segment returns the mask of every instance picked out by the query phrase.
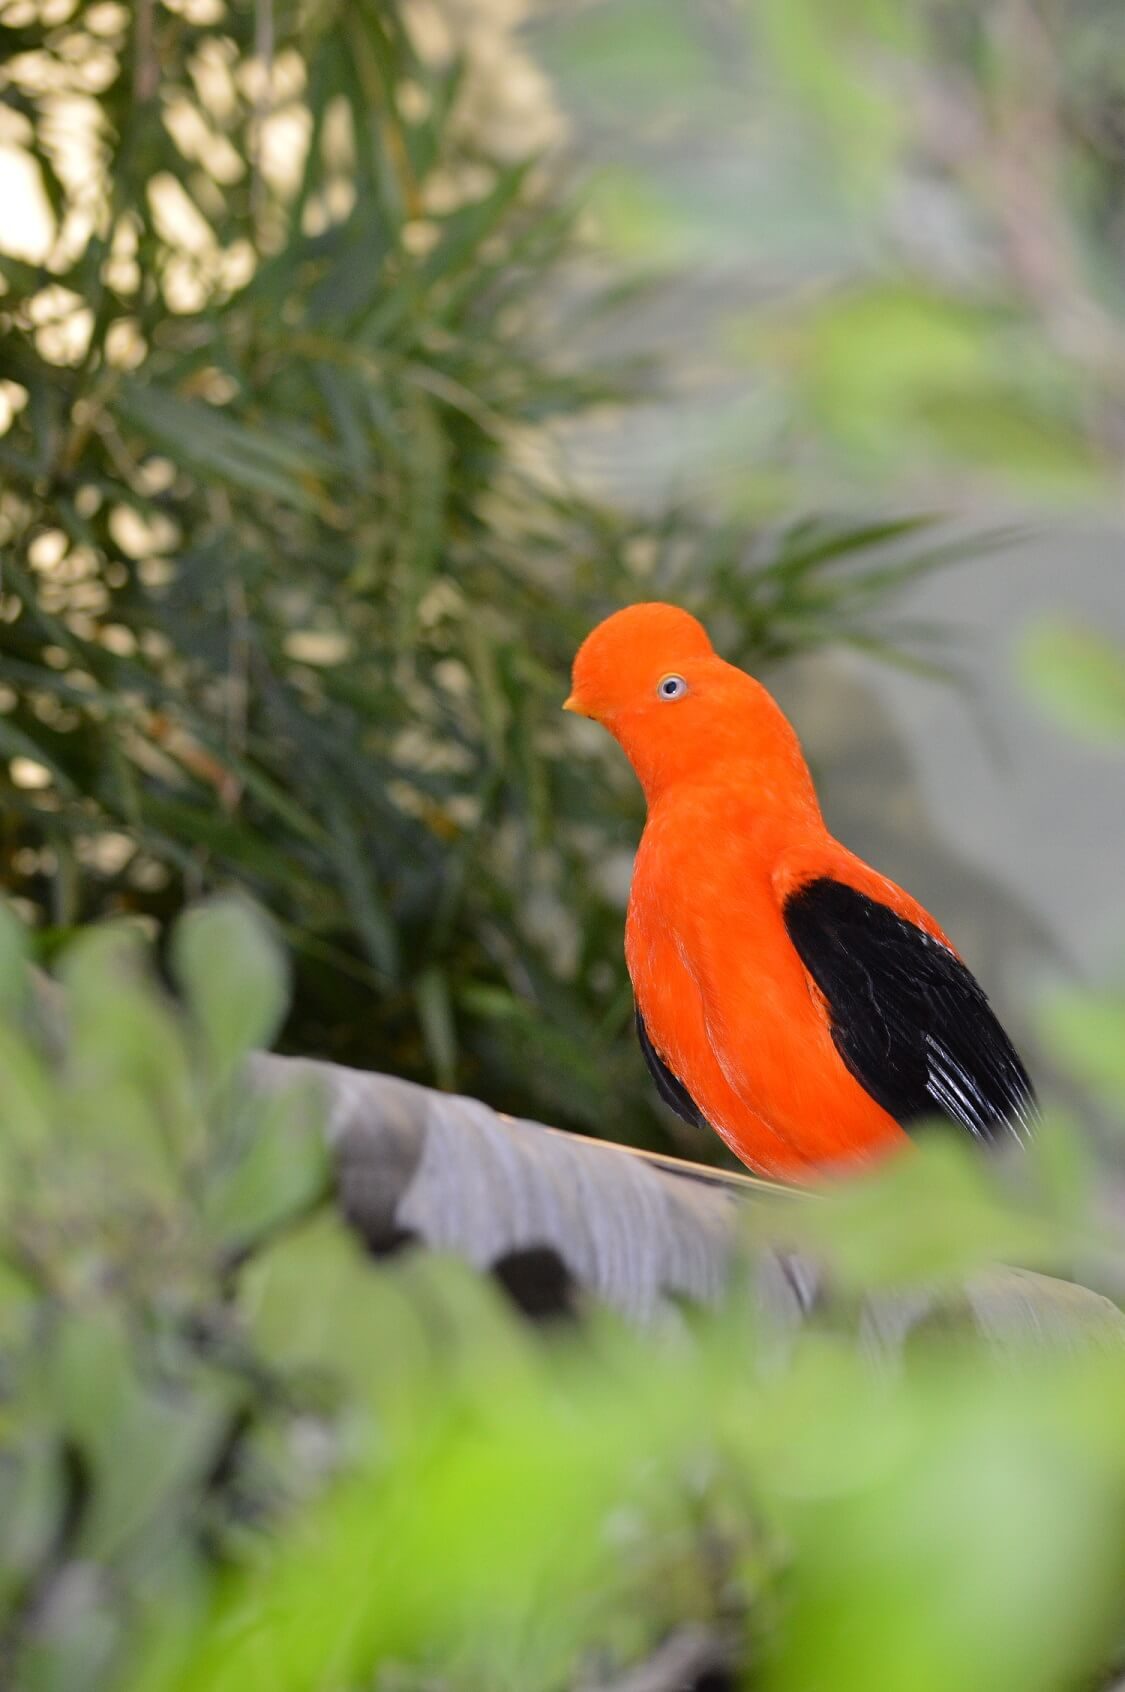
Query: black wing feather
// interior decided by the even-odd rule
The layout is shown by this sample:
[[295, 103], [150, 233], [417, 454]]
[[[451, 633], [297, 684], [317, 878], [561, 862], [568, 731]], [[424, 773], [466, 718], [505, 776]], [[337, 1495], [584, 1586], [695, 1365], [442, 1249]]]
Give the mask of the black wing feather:
[[636, 1026], [641, 1049], [660, 1096], [682, 1119], [694, 1126], [705, 1128], [710, 1126], [688, 1091], [659, 1055], [650, 1038], [641, 1012], [636, 1008]]
[[993, 1140], [1005, 1128], [1022, 1138], [1035, 1114], [1035, 1094], [1025, 1068], [972, 973], [945, 946], [883, 904], [832, 878], [818, 878], [793, 893], [785, 903], [783, 914], [789, 936], [804, 965], [827, 1001], [834, 1043], [848, 1069], [875, 1100], [904, 1126], [925, 1116], [946, 1115], [983, 1140]]

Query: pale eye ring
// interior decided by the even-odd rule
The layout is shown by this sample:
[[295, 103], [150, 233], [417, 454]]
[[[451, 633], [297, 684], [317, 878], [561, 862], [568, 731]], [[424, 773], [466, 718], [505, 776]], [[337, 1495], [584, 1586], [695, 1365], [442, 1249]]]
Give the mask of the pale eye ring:
[[662, 677], [657, 686], [657, 695], [661, 700], [671, 702], [681, 699], [688, 693], [688, 684], [683, 676], [676, 674], [669, 674]]

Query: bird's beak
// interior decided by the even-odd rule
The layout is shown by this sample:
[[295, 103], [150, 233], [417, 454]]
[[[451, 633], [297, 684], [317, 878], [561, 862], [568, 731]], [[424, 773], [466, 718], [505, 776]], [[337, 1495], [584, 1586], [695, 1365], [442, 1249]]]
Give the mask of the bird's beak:
[[597, 709], [591, 707], [577, 687], [568, 695], [563, 704], [562, 709], [568, 713], [582, 717], [595, 722], [602, 722], [601, 717]]

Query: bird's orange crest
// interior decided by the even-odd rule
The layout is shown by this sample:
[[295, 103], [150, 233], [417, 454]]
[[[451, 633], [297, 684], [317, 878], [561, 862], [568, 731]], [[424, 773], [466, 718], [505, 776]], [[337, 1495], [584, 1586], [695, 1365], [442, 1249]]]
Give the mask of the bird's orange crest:
[[701, 623], [682, 608], [658, 602], [636, 604], [614, 614], [597, 626], [578, 649], [573, 668], [573, 690], [568, 707], [603, 722], [623, 708], [655, 696], [657, 685], [665, 674], [677, 672], [700, 658], [714, 657], [712, 644]]

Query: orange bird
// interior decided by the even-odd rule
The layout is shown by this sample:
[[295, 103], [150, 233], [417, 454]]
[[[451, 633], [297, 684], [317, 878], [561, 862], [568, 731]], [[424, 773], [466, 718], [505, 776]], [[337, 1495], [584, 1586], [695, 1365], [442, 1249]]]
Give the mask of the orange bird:
[[826, 828], [797, 734], [771, 696], [755, 679], [718, 657], [701, 623], [677, 606], [651, 602], [623, 609], [595, 628], [577, 652], [567, 709], [597, 720], [619, 741], [644, 789], [648, 814], [634, 869], [624, 941], [641, 1046], [661, 1097], [689, 1122], [712, 1126], [747, 1166], [792, 1181], [866, 1162], [904, 1145], [912, 1122], [944, 1115], [982, 1141], [1027, 1133], [1035, 1112], [1034, 1094], [1027, 1073], [980, 987], [934, 919], [915, 900], [836, 841]]

